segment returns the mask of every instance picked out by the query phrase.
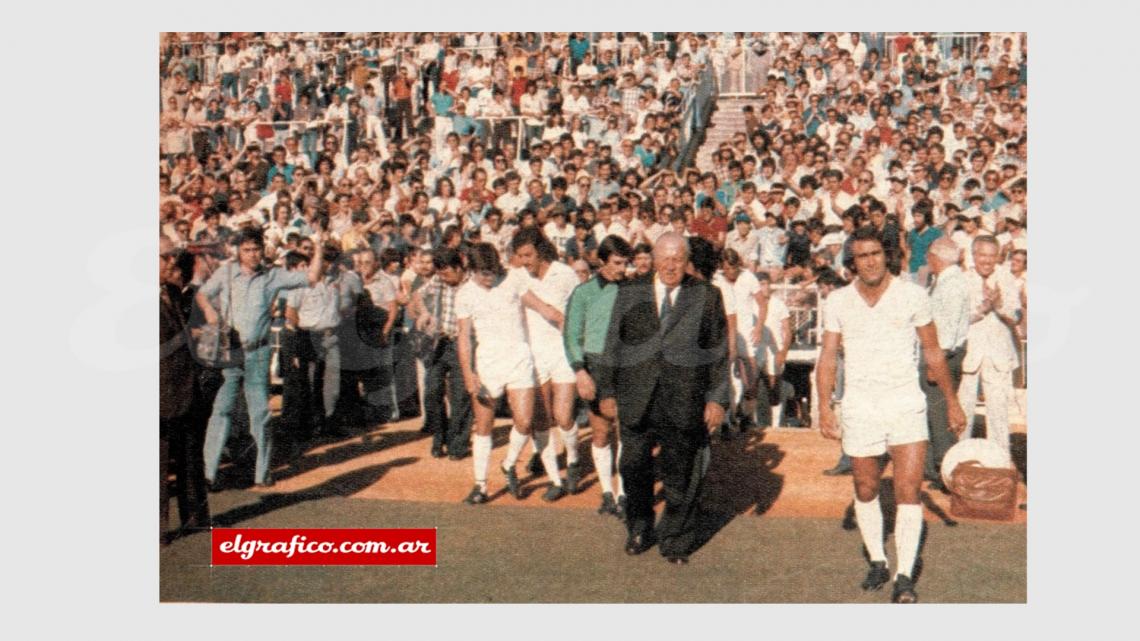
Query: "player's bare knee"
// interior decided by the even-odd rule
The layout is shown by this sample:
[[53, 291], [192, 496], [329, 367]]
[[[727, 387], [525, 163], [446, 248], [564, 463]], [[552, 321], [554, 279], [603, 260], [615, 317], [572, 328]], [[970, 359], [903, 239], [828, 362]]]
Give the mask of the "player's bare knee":
[[862, 502], [868, 502], [873, 500], [878, 496], [879, 490], [879, 484], [877, 479], [855, 479], [854, 484], [855, 494], [858, 500]]

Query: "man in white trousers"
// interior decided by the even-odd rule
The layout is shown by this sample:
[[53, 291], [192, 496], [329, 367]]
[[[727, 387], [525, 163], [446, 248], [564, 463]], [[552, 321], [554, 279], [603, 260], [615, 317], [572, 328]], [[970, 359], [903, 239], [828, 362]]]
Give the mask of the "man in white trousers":
[[[1006, 451], [1010, 452], [1009, 401], [1012, 394], [1012, 371], [1017, 367], [1019, 360], [1013, 332], [1017, 324], [1020, 304], [1016, 282], [1007, 271], [995, 269], [1000, 248], [995, 237], [986, 235], [975, 238], [972, 244], [974, 267], [965, 276], [970, 298], [971, 315], [958, 398], [966, 414], [968, 425], [973, 426], [979, 379], [985, 396], [986, 422], [986, 437]], [[970, 438], [970, 429], [963, 431], [962, 438]]]

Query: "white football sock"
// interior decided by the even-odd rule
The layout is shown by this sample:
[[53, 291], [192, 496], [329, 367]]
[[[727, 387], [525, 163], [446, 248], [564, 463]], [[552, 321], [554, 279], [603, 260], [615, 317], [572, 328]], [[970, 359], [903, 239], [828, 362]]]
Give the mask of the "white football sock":
[[559, 427], [558, 430], [563, 442], [566, 451], [567, 461], [567, 465], [577, 463], [579, 459], [578, 448], [578, 436], [579, 428], [575, 423], [568, 431]]
[[547, 475], [553, 485], [561, 487], [562, 483], [558, 470], [556, 441], [550, 437], [550, 430], [537, 430], [533, 433], [535, 450], [540, 452], [540, 457]]
[[503, 463], [503, 468], [510, 469], [515, 466], [523, 449], [530, 437], [519, 432], [513, 425], [509, 435], [508, 451]]
[[591, 447], [592, 458], [603, 493], [609, 492], [613, 494], [613, 469], [611, 457], [612, 453], [611, 448], [608, 444], [601, 448], [594, 446]]
[[474, 474], [476, 483], [485, 493], [487, 486], [487, 477], [492, 447], [492, 435], [483, 436], [475, 435], [473, 441], [473, 456]]
[[883, 522], [879, 496], [868, 502], [862, 502], [856, 497], [854, 501], [854, 507], [856, 519], [864, 544], [872, 561], [886, 561], [886, 557], [883, 542]]
[[902, 574], [912, 578], [913, 567], [916, 559], [921, 536], [923, 521], [921, 504], [898, 504], [896, 514], [896, 521], [894, 534], [897, 559], [897, 567], [896, 574]]

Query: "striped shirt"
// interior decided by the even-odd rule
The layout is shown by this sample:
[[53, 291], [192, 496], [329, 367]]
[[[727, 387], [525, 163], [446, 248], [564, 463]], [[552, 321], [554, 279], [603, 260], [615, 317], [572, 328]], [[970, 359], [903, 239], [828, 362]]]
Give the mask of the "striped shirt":
[[421, 289], [421, 295], [424, 307], [434, 318], [441, 334], [451, 339], [456, 339], [458, 332], [455, 299], [460, 286], [447, 286], [439, 276], [435, 276]]

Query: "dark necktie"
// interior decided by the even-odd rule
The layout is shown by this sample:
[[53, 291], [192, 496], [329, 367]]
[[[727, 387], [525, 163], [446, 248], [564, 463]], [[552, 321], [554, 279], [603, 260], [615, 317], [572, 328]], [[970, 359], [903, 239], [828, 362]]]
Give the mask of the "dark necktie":
[[661, 308], [660, 319], [663, 327], [665, 321], [668, 317], [672, 310], [673, 306], [671, 298], [675, 287], [666, 287], [665, 297]]

